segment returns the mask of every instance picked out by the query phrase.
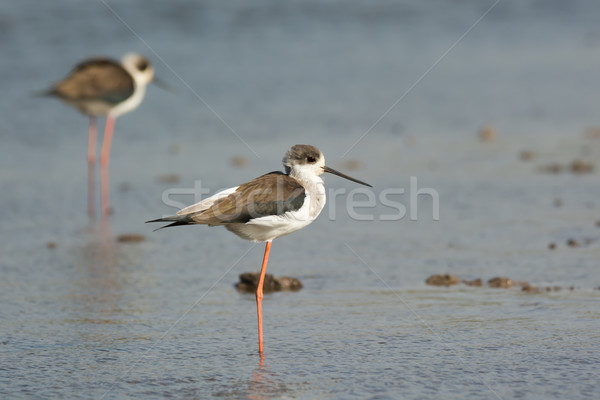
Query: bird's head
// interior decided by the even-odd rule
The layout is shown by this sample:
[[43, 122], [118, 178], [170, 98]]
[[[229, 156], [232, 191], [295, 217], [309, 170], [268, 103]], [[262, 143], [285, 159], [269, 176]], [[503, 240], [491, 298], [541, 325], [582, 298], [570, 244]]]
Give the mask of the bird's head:
[[299, 178], [306, 177], [309, 179], [314, 176], [318, 176], [326, 172], [334, 174], [354, 182], [370, 187], [371, 185], [351, 177], [325, 165], [325, 159], [323, 154], [317, 147], [310, 145], [302, 145], [298, 144], [291, 147], [283, 158], [283, 162], [286, 173], [293, 177]]
[[154, 80], [154, 69], [149, 60], [139, 54], [133, 53], [128, 53], [123, 57], [122, 62], [123, 67], [131, 74], [138, 85], [146, 85]]

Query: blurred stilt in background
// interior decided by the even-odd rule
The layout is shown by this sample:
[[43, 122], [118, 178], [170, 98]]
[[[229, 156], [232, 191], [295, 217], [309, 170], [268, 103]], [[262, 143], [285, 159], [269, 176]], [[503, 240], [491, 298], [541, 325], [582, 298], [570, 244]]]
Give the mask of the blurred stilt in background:
[[139, 106], [144, 97], [147, 84], [154, 80], [154, 70], [148, 60], [140, 55], [131, 53], [124, 56], [121, 62], [114, 61], [106, 58], [97, 58], [86, 60], [75, 66], [69, 75], [43, 94], [58, 97], [66, 103], [75, 107], [90, 117], [88, 152], [88, 213], [93, 220], [95, 212], [95, 168], [97, 153], [96, 147], [97, 137], [97, 116], [107, 117], [100, 159], [101, 187], [101, 206], [103, 219], [111, 213], [109, 195], [109, 159], [115, 120], [118, 116], [133, 110]]

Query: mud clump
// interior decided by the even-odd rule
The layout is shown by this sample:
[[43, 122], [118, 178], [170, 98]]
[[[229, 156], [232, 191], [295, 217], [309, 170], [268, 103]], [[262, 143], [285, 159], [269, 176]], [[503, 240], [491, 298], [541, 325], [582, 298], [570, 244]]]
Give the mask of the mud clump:
[[249, 163], [247, 158], [243, 156], [239, 155], [235, 156], [230, 159], [230, 164], [235, 167], [240, 169], [245, 168], [247, 167]]
[[569, 168], [572, 173], [577, 174], [585, 174], [592, 173], [594, 170], [594, 164], [581, 160], [575, 160], [570, 164]]
[[577, 239], [573, 238], [569, 238], [566, 242], [567, 246], [574, 248], [582, 247], [591, 245], [599, 240], [600, 238], [596, 237], [584, 237]]
[[536, 157], [536, 153], [532, 151], [528, 150], [524, 150], [519, 154], [519, 158], [523, 161], [525, 161], [525, 162], [534, 160]]
[[540, 167], [540, 171], [544, 173], [554, 174], [558, 174], [562, 172], [564, 167], [560, 164], [556, 163], [552, 163]]
[[342, 165], [343, 170], [350, 171], [356, 171], [362, 169], [363, 165], [361, 161], [356, 159], [351, 159], [343, 162]]
[[540, 171], [544, 173], [557, 174], [561, 173], [564, 171], [570, 172], [577, 175], [585, 174], [589, 174], [594, 172], [595, 167], [593, 163], [577, 159], [568, 165], [564, 165], [557, 163], [552, 163], [539, 167]]
[[156, 177], [156, 182], [160, 184], [172, 184], [179, 183], [181, 180], [181, 176], [178, 174], [163, 174], [165, 175], [160, 175]]
[[[298, 279], [289, 277], [281, 277], [277, 278], [270, 274], [266, 274], [263, 285], [263, 293], [269, 293], [281, 291], [297, 291], [302, 289], [303, 285]], [[239, 275], [240, 282], [236, 283], [235, 287], [239, 291], [245, 293], [252, 293], [256, 292], [260, 275], [259, 273], [253, 273], [247, 272]]]
[[592, 126], [585, 129], [585, 136], [590, 139], [600, 139], [600, 127], [596, 126]]
[[[488, 286], [491, 288], [502, 288], [506, 289], [513, 288], [520, 288], [522, 292], [529, 293], [534, 293], [557, 292], [564, 290], [575, 291], [575, 286], [563, 287], [558, 285], [552, 286], [534, 286], [526, 281], [518, 281], [505, 277], [495, 277], [487, 281]], [[435, 286], [449, 286], [461, 283], [467, 286], [478, 287], [482, 287], [483, 283], [481, 278], [470, 280], [460, 280], [455, 276], [448, 274], [436, 274], [430, 276], [426, 281], [427, 284]], [[596, 289], [600, 290], [600, 286]]]
[[537, 287], [530, 285], [526, 285], [522, 287], [522, 291], [524, 292], [531, 293], [539, 293], [540, 291], [541, 290]]
[[492, 288], [509, 288], [513, 286], [514, 285], [514, 281], [512, 279], [504, 277], [496, 277], [489, 280], [488, 281], [488, 285]]
[[142, 242], [146, 240], [145, 236], [140, 234], [122, 234], [117, 237], [117, 241], [121, 243], [138, 243]]
[[437, 274], [431, 276], [426, 279], [426, 284], [434, 286], [449, 286], [458, 284], [460, 281], [458, 277], [448, 274]]
[[530, 284], [527, 282], [521, 282], [515, 281], [509, 278], [503, 277], [496, 277], [489, 280], [488, 279], [488, 283], [489, 287], [494, 288], [509, 288], [514, 286], [518, 286], [522, 287], [527, 286]]
[[46, 246], [49, 249], [55, 249], [57, 247], [57, 243], [53, 241], [51, 241], [47, 243]]
[[406, 136], [403, 141], [405, 145], [410, 146], [414, 146], [416, 143], [416, 137], [412, 135], [408, 136]]
[[497, 135], [496, 130], [493, 126], [489, 125], [485, 125], [480, 129], [479, 134], [479, 139], [483, 142], [492, 142], [496, 140]]

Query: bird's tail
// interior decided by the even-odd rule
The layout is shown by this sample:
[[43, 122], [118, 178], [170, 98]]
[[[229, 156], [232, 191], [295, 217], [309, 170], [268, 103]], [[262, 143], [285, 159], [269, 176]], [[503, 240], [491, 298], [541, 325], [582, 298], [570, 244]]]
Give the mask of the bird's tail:
[[195, 223], [189, 215], [184, 215], [182, 216], [171, 216], [157, 219], [148, 221], [145, 223], [164, 222], [171, 222], [168, 224], [153, 230], [156, 231], [164, 228], [176, 226], [193, 224]]

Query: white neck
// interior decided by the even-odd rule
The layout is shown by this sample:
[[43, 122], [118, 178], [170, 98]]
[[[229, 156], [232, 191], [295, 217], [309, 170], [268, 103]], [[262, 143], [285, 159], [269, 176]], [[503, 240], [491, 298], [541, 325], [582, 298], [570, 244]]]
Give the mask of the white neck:
[[319, 214], [325, 205], [326, 201], [326, 194], [322, 178], [314, 172], [316, 168], [321, 168], [313, 165], [307, 165], [303, 166], [295, 166], [289, 170], [289, 175], [292, 177], [302, 183], [310, 199], [309, 212], [310, 219], [315, 219]]
[[131, 111], [138, 107], [144, 98], [146, 89], [146, 85], [140, 85], [134, 82], [134, 92], [128, 99], [123, 102], [119, 104], [110, 111], [109, 115], [114, 118]]
[[323, 181], [319, 175], [315, 174], [315, 167], [312, 165], [307, 165], [305, 166], [295, 166], [289, 169], [289, 175], [294, 178], [301, 182], [305, 183], [316, 184], [318, 183], [323, 184]]

